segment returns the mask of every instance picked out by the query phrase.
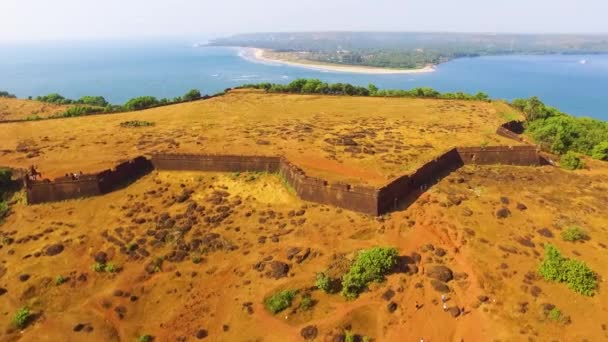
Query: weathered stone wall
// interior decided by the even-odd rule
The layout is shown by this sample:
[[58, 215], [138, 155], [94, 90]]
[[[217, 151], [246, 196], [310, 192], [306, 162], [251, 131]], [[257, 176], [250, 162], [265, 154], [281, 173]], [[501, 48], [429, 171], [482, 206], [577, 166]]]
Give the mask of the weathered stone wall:
[[27, 192], [27, 198], [28, 204], [35, 204], [49, 202], [60, 201], [70, 199], [93, 196], [101, 194], [98, 181], [96, 175], [82, 175], [76, 181], [69, 178], [60, 178], [53, 181], [42, 181], [26, 182]]
[[227, 172], [278, 172], [280, 161], [281, 157], [269, 156], [250, 156], [228, 155], [212, 155], [190, 154], [153, 154], [151, 160], [154, 167], [159, 170], [181, 170]]
[[[114, 190], [139, 177], [154, 168], [161, 170], [205, 171], [220, 172], [261, 172], [278, 173], [300, 198], [304, 200], [343, 208], [371, 215], [380, 215], [394, 210], [409, 199], [414, 199], [437, 181], [451, 172], [466, 164], [475, 164], [479, 165], [498, 164], [532, 166], [541, 164], [542, 159], [536, 146], [502, 146], [454, 148], [429, 161], [412, 173], [398, 177], [379, 189], [366, 186], [355, 186], [343, 183], [331, 183], [322, 179], [308, 176], [304, 171], [283, 157], [269, 156], [218, 155], [200, 154], [153, 154], [151, 160], [142, 157], [120, 164], [113, 169], [94, 174], [81, 176], [78, 180], [63, 177], [52, 182], [46, 181], [26, 182], [28, 202], [32, 204], [98, 195]], [[517, 129], [518, 123], [508, 123], [498, 128], [507, 131], [516, 136], [510, 129]]]
[[138, 157], [133, 160], [122, 163], [118, 165], [113, 169], [94, 174], [87, 174], [79, 176], [77, 180], [70, 177], [61, 177], [51, 181], [47, 180], [35, 181], [26, 181], [27, 199], [29, 204], [35, 204], [47, 202], [52, 202], [99, 195], [115, 190], [125, 185], [152, 170], [152, 166], [149, 160], [144, 157]]
[[511, 139], [522, 142], [525, 140], [520, 136], [524, 131], [523, 121], [510, 121], [502, 125], [497, 129], [496, 134]]
[[522, 145], [524, 146], [499, 146], [477, 147], [469, 147], [457, 148], [456, 150], [464, 164], [469, 164], [484, 165], [495, 164], [512, 165], [533, 166], [540, 165], [541, 161], [538, 150], [536, 146]]

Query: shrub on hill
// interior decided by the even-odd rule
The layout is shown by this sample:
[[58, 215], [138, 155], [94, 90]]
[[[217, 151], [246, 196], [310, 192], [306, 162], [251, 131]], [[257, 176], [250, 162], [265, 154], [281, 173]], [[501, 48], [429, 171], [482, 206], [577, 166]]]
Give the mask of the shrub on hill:
[[591, 156], [595, 159], [606, 161], [608, 161], [608, 141], [605, 141], [598, 144], [593, 148], [591, 152]]
[[44, 96], [40, 96], [36, 97], [36, 100], [39, 101], [48, 103], [59, 104], [71, 104], [73, 101], [64, 97], [61, 95], [57, 93], [52, 93]]
[[155, 98], [157, 97], [149, 96], [141, 96], [143, 97], [138, 97], [131, 99], [125, 103], [124, 108], [127, 110], [139, 110], [148, 108], [153, 107], [159, 105], [160, 102]]
[[0, 98], [16, 98], [16, 96], [15, 95], [10, 93], [6, 91], [0, 91]]
[[572, 226], [562, 231], [561, 236], [564, 241], [574, 242], [579, 241], [585, 240], [587, 237], [586, 233], [580, 228], [576, 226]]
[[527, 120], [526, 127], [526, 132], [531, 135], [537, 143], [555, 153], [560, 154], [564, 154], [570, 151], [592, 156], [597, 159], [608, 159], [608, 126], [608, 122], [589, 118], [579, 118], [568, 115], [552, 107], [547, 106], [536, 97], [532, 97], [528, 99], [516, 99], [511, 102], [512, 106], [522, 111]]
[[201, 93], [200, 91], [196, 89], [193, 89], [189, 91], [181, 98], [185, 101], [192, 101], [201, 98]]
[[74, 106], [68, 108], [62, 113], [51, 116], [51, 117], [56, 118], [61, 118], [76, 117], [88, 115], [98, 113], [105, 112], [104, 108], [97, 107], [83, 106]]
[[109, 104], [105, 99], [103, 96], [84, 96], [79, 99], [79, 100], [75, 101], [75, 103], [87, 105], [91, 106], [104, 107], [108, 106]]
[[585, 167], [585, 163], [584, 162], [579, 155], [579, 154], [571, 151], [567, 151], [560, 159], [560, 166], [565, 169], [570, 170], [572, 170], [581, 169]]
[[271, 313], [275, 314], [284, 310], [290, 306], [295, 296], [296, 292], [291, 290], [285, 290], [274, 294], [265, 300], [264, 305]]
[[382, 90], [370, 83], [367, 87], [356, 86], [346, 83], [335, 83], [331, 84], [323, 82], [318, 79], [297, 79], [286, 85], [273, 83], [246, 84], [238, 88], [248, 88], [261, 89], [273, 93], [291, 93], [314, 94], [358, 96], [395, 97], [430, 98], [470, 100], [481, 100], [488, 101], [489, 97], [487, 94], [480, 92], [474, 95], [459, 92], [455, 93], [441, 93], [431, 88], [425, 87], [408, 90]]
[[125, 121], [120, 123], [120, 126], [123, 127], [127, 128], [129, 127], [133, 128], [140, 127], [154, 126], [156, 124], [153, 122], [137, 120], [132, 120], [134, 121]]
[[396, 249], [385, 247], [375, 247], [370, 249], [359, 252], [354, 262], [351, 266], [349, 270], [344, 276], [342, 280], [342, 295], [350, 299], [354, 299], [367, 287], [369, 283], [376, 281], [378, 282], [384, 280], [384, 276], [389, 273], [396, 263], [398, 254]]
[[26, 327], [32, 317], [32, 313], [30, 312], [29, 308], [25, 307], [22, 307], [14, 314], [12, 318], [12, 322], [15, 327], [19, 329], [22, 329]]
[[545, 245], [545, 255], [544, 259], [539, 267], [539, 274], [545, 279], [550, 281], [567, 283], [568, 287], [581, 294], [588, 296], [593, 296], [594, 292], [597, 287], [597, 279], [596, 275], [584, 262], [563, 257], [557, 249], [551, 244]]

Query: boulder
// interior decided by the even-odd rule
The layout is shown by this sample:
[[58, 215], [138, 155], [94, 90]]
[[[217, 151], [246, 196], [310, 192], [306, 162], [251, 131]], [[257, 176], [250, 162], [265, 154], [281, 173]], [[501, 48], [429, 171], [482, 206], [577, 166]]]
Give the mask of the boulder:
[[453, 273], [451, 269], [443, 265], [435, 265], [437, 266], [432, 266], [427, 269], [426, 274], [429, 278], [432, 278], [438, 280], [442, 282], [448, 282], [453, 279]]

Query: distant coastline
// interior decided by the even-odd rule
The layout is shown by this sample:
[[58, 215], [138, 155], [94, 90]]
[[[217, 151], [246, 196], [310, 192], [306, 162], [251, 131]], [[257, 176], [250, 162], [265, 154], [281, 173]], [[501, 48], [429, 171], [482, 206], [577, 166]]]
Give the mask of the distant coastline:
[[356, 73], [363, 74], [414, 74], [434, 72], [436, 67], [431, 65], [418, 69], [398, 69], [371, 67], [352, 65], [334, 65], [326, 63], [317, 63], [313, 61], [300, 62], [268, 57], [268, 50], [259, 48], [241, 47], [239, 55], [243, 58], [254, 62], [285, 65], [304, 68], [312, 70], [330, 72]]

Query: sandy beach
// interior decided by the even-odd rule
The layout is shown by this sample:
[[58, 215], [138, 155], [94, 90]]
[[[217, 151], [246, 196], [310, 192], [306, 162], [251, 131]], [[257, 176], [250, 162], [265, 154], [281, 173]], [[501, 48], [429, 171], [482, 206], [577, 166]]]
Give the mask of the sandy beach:
[[256, 62], [274, 64], [286, 65], [320, 71], [331, 72], [359, 73], [362, 74], [411, 74], [426, 73], [435, 71], [435, 67], [430, 65], [419, 69], [395, 69], [361, 66], [335, 65], [320, 63], [315, 63], [314, 61], [306, 62], [298, 62], [279, 59], [268, 57], [267, 49], [242, 47], [241, 57]]

